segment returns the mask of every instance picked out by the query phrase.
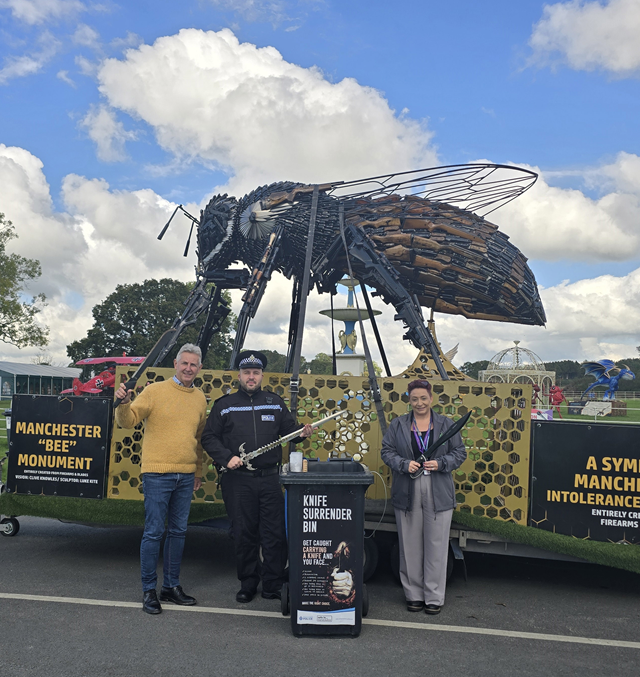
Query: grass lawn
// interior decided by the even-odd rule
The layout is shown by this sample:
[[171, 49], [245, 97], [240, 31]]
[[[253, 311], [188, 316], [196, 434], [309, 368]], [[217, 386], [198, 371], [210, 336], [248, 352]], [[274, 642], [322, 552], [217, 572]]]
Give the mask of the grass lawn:
[[[17, 495], [4, 493], [0, 497], [0, 512], [4, 515], [17, 516], [24, 515], [58, 519], [65, 521], [93, 524], [122, 525], [142, 525], [144, 521], [144, 501], [138, 501], [107, 499], [89, 499], [66, 497]], [[192, 503], [189, 522], [195, 523], [226, 514], [224, 504], [200, 503]]]
[[[635, 399], [633, 400], [626, 400], [627, 408], [627, 412], [626, 416], [614, 416], [598, 417], [597, 421], [605, 421], [608, 423], [620, 423], [618, 424], [640, 423], [640, 400]], [[590, 421], [594, 421], [596, 417], [590, 416], [575, 415], [573, 414], [569, 415], [567, 404], [561, 404], [560, 409], [562, 420]], [[554, 419], [559, 421], [557, 413], [554, 408]]]
[[598, 564], [640, 573], [640, 546], [584, 540], [565, 535], [553, 533], [545, 530], [473, 515], [465, 511], [455, 510], [453, 516], [453, 521], [475, 530], [486, 532], [505, 538], [512, 542], [529, 545], [549, 551], [576, 557]]

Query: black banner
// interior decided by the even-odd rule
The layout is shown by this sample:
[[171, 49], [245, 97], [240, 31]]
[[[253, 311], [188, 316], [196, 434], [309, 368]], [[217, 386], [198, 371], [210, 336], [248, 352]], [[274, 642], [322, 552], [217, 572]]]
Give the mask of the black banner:
[[532, 422], [533, 438], [532, 469], [532, 495], [530, 517], [531, 526], [584, 539], [588, 538], [601, 541], [640, 543], [640, 426], [622, 425], [609, 425], [602, 423]]
[[110, 399], [99, 397], [67, 397], [24, 395], [13, 395], [12, 406], [10, 444], [8, 465], [7, 492], [22, 494], [38, 494], [90, 498], [102, 498], [104, 494], [108, 454], [112, 403]]
[[302, 534], [300, 608], [291, 612], [297, 614], [297, 624], [355, 625], [355, 601], [358, 572], [362, 567], [362, 532], [358, 533], [355, 511], [356, 503], [354, 491], [344, 486], [321, 485], [305, 487], [302, 497]]

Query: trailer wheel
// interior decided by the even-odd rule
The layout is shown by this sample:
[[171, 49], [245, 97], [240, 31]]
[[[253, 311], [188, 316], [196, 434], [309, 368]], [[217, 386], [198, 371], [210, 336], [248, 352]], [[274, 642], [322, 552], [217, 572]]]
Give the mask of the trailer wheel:
[[289, 593], [289, 587], [287, 581], [283, 585], [281, 592], [281, 612], [283, 616], [288, 615], [290, 610]]
[[369, 598], [367, 586], [363, 583], [362, 594], [362, 617], [367, 617], [369, 610]]
[[364, 554], [363, 571], [363, 581], [366, 582], [372, 577], [376, 570], [379, 559], [379, 553], [377, 545], [373, 537], [365, 537], [364, 542], [364, 549], [363, 556]]
[[1, 529], [0, 533], [4, 536], [8, 537], [12, 537], [17, 535], [19, 531], [20, 527], [19, 521], [15, 518], [5, 518], [0, 521], [0, 525]]

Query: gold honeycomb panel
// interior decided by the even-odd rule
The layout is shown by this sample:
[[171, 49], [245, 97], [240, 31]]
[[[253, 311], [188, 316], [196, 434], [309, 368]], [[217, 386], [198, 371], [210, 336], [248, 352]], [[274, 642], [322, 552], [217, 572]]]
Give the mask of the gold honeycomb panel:
[[[478, 515], [527, 524], [531, 419], [531, 387], [518, 384], [490, 384], [471, 381], [437, 381], [433, 380], [434, 410], [455, 420], [471, 409], [472, 415], [462, 434], [468, 453], [467, 459], [453, 475], [459, 509]], [[312, 436], [297, 446], [307, 457], [325, 459], [329, 456], [362, 454], [364, 463], [383, 477], [388, 495], [392, 475], [380, 458], [381, 434], [374, 402], [369, 396], [369, 381], [362, 377], [303, 374], [301, 378], [298, 402], [298, 419], [301, 423], [314, 422], [339, 408], [348, 414], [315, 430]], [[108, 497], [114, 499], [142, 499], [142, 485], [140, 477], [140, 462], [143, 428], [125, 430], [114, 424], [109, 464]], [[389, 421], [409, 410], [406, 377], [379, 378], [385, 415]], [[206, 370], [200, 373], [194, 384], [205, 392], [210, 407], [217, 398], [237, 388], [236, 372]], [[222, 502], [221, 492], [217, 488], [217, 472], [205, 454], [205, 475], [203, 485], [196, 495], [196, 502]], [[277, 393], [289, 404], [289, 375], [264, 373], [263, 388]], [[171, 378], [174, 370], [151, 368], [139, 380], [138, 392], [148, 383]], [[385, 499], [385, 489], [378, 477], [367, 493], [368, 499]], [[134, 370], [119, 366], [117, 373], [117, 383], [121, 375], [130, 378]]]

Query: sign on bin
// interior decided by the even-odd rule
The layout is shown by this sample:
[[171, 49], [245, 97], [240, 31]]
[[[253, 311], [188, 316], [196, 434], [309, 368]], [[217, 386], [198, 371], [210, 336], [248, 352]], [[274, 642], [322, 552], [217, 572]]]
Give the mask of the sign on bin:
[[303, 536], [300, 569], [301, 573], [300, 608], [296, 610], [298, 624], [355, 625], [355, 611], [354, 550], [357, 534], [353, 517], [353, 499], [349, 491], [342, 487], [323, 486], [318, 488], [307, 488], [303, 494], [302, 528]]
[[364, 541], [364, 495], [368, 486], [374, 482], [372, 473], [359, 464], [350, 460], [322, 461], [308, 461], [308, 472], [297, 473], [283, 472], [279, 479], [287, 490], [287, 520], [290, 572], [288, 585], [283, 596], [283, 613], [291, 612], [292, 631], [296, 635], [359, 635], [367, 597], [363, 581]]

